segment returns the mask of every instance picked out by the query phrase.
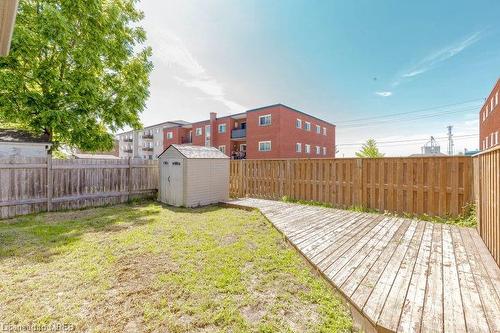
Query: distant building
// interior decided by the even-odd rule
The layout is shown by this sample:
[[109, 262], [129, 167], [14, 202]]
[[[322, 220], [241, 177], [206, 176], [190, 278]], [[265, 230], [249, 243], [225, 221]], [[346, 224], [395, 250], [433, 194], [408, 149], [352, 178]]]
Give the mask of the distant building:
[[117, 135], [119, 151], [118, 156], [122, 158], [156, 159], [161, 152], [163, 152], [164, 148], [163, 144], [164, 140], [164, 134], [163, 129], [181, 126], [189, 123], [181, 120], [166, 122], [146, 127], [140, 130], [130, 131], [122, 133]]
[[18, 0], [2, 0], [0, 3], [0, 56], [7, 56], [9, 52], [11, 42], [12, 34], [16, 17], [17, 10], [18, 4]]
[[469, 150], [465, 148], [464, 151], [463, 155], [466, 156], [472, 156], [479, 153], [480, 151], [479, 149], [471, 150]]
[[500, 109], [499, 105], [500, 83], [500, 78], [491, 92], [485, 102], [479, 114], [480, 132], [480, 142], [479, 142], [481, 150], [488, 149], [499, 144], [500, 122]]
[[49, 135], [36, 135], [26, 130], [10, 129], [0, 129], [0, 157], [46, 157], [52, 145], [49, 140]]
[[215, 147], [232, 158], [265, 159], [288, 158], [335, 158], [335, 125], [282, 104], [276, 104], [269, 106], [263, 107], [232, 115], [218, 118], [216, 113], [210, 113], [210, 118], [202, 121], [163, 129], [164, 147], [166, 148], [172, 144], [190, 144], [200, 146]]
[[421, 147], [421, 154], [413, 154], [409, 156], [412, 157], [423, 157], [442, 156], [448, 156], [445, 154], [440, 152], [440, 146], [434, 138], [435, 137], [431, 136], [430, 141], [428, 141], [425, 145]]
[[115, 157], [119, 158], [119, 141], [115, 139], [114, 145], [112, 149], [108, 151], [98, 151], [94, 152], [86, 151], [78, 149], [70, 149], [70, 153], [73, 157], [77, 158], [78, 155], [82, 156], [89, 155], [98, 156], [94, 158], [106, 158], [102, 156], [108, 156]]

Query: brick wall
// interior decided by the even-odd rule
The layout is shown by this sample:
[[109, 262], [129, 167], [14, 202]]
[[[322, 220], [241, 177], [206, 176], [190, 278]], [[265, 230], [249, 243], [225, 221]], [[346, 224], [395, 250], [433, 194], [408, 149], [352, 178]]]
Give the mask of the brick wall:
[[500, 78], [486, 100], [479, 114], [480, 132], [480, 149], [483, 150], [487, 149], [497, 144], [500, 144]]

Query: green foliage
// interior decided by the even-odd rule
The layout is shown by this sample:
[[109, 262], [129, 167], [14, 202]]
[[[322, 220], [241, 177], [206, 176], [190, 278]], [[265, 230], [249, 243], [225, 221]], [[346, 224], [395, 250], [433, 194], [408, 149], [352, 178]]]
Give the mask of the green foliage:
[[379, 150], [377, 146], [376, 141], [373, 139], [368, 139], [366, 143], [364, 144], [359, 152], [356, 152], [356, 156], [360, 158], [379, 158], [385, 156]]
[[54, 149], [61, 143], [89, 151], [112, 149], [114, 143], [113, 132], [127, 126], [140, 128], [139, 113], [143, 111], [149, 92], [149, 74], [152, 68], [150, 47], [140, 47], [146, 39], [144, 30], [137, 25], [144, 15], [135, 8], [136, 0], [50, 0], [44, 1], [20, 0], [10, 55], [0, 59], [0, 123], [13, 123], [36, 132], [48, 134], [55, 144]]

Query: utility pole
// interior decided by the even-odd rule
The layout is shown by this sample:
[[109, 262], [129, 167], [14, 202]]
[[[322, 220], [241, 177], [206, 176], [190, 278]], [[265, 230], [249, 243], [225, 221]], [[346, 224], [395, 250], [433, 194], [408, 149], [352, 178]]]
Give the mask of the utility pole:
[[448, 133], [448, 155], [451, 156], [452, 156], [454, 152], [454, 148], [453, 137], [452, 130], [453, 126], [449, 125], [448, 127], [447, 125]]

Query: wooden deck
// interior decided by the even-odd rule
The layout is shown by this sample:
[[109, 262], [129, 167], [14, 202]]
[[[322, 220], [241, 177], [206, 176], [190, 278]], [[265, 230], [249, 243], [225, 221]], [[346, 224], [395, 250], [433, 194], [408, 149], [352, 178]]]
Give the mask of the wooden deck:
[[343, 295], [365, 322], [364, 328], [369, 330], [401, 332], [500, 332], [500, 270], [475, 230], [397, 217], [301, 205], [258, 199], [240, 199], [227, 202], [233, 205], [259, 209], [269, 220]]

